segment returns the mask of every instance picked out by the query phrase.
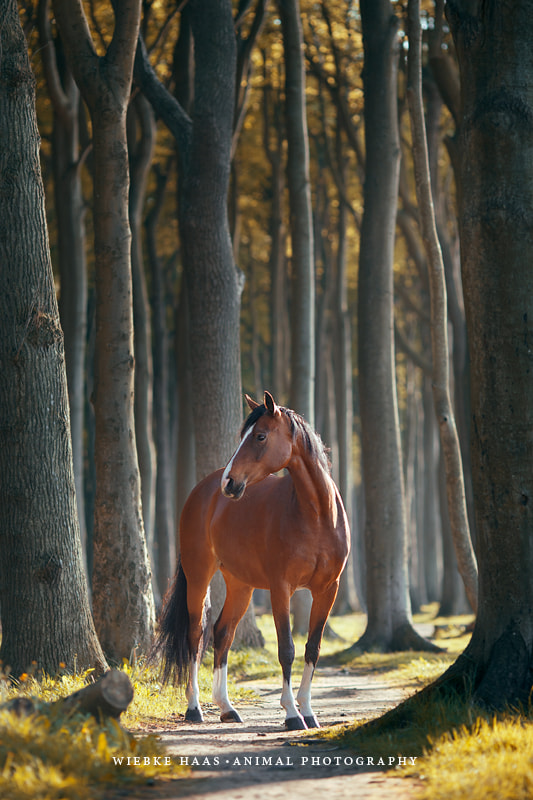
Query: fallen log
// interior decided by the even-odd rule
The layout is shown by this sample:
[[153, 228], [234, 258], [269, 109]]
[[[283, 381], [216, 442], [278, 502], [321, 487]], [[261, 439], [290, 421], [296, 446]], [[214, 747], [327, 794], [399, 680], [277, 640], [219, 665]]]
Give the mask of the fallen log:
[[122, 712], [126, 710], [133, 698], [134, 692], [130, 679], [125, 673], [117, 670], [109, 670], [97, 681], [88, 685], [68, 696], [52, 704], [59, 707], [66, 713], [73, 711], [80, 711], [89, 713], [96, 717], [107, 716], [118, 718]]
[[[134, 691], [129, 677], [123, 672], [116, 670], [109, 670], [98, 680], [80, 689], [68, 696], [47, 705], [52, 708], [56, 708], [63, 713], [67, 714], [78, 711], [89, 713], [98, 718], [103, 717], [110, 717], [118, 719], [121, 713], [126, 710], [133, 698]], [[28, 715], [36, 711], [36, 703], [30, 698], [20, 697], [12, 700], [2, 706], [2, 708], [11, 710], [20, 715]]]

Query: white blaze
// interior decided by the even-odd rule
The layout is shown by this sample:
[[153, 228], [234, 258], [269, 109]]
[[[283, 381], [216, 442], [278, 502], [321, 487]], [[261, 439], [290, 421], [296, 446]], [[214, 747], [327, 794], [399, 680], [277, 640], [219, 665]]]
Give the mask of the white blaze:
[[254, 425], [252, 425], [246, 432], [243, 437], [238, 447], [234, 453], [232, 457], [228, 463], [223, 473], [221, 480], [221, 487], [223, 491], [223, 489], [228, 480], [230, 472], [232, 468], [234, 460], [248, 437], [253, 431]]

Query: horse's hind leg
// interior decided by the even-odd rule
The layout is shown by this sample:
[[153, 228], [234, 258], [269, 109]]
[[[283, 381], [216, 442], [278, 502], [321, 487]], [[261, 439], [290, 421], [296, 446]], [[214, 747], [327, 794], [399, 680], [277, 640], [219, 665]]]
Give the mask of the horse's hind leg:
[[228, 653], [234, 638], [236, 628], [240, 620], [246, 612], [252, 596], [253, 588], [238, 581], [228, 574], [223, 572], [226, 585], [226, 598], [222, 610], [214, 628], [214, 665], [213, 688], [213, 702], [219, 706], [221, 722], [242, 722], [241, 718], [230, 702], [227, 691], [227, 663]]
[[334, 582], [326, 591], [319, 594], [313, 595], [313, 602], [310, 616], [309, 633], [305, 651], [305, 665], [297, 697], [297, 701], [302, 715], [308, 728], [320, 727], [311, 707], [311, 684], [316, 664], [318, 660], [321, 642], [324, 629], [338, 590], [338, 582]]
[[201, 574], [198, 573], [198, 564], [194, 570], [188, 564], [187, 585], [187, 603], [189, 614], [189, 676], [186, 691], [186, 696], [188, 703], [185, 719], [189, 722], [203, 722], [203, 717], [199, 700], [198, 670], [203, 654], [205, 644], [204, 637], [208, 636], [207, 625], [207, 613], [209, 609], [209, 584], [216, 569], [214, 564], [202, 569]]

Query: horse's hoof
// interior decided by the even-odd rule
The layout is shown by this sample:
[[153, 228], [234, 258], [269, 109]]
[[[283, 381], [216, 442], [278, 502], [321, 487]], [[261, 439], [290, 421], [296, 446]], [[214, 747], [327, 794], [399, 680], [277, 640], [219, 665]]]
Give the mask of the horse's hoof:
[[308, 728], [320, 728], [320, 725], [318, 721], [314, 715], [310, 716], [304, 716], [304, 720]]
[[202, 713], [199, 707], [197, 707], [192, 709], [188, 708], [185, 715], [185, 721], [193, 723], [200, 723], [204, 722]]
[[243, 721], [240, 716], [234, 708], [229, 711], [225, 712], [220, 715], [220, 720], [225, 723], [242, 723]]
[[285, 720], [285, 728], [290, 731], [302, 730], [306, 730], [308, 726], [304, 720], [300, 715], [295, 717], [290, 717]]

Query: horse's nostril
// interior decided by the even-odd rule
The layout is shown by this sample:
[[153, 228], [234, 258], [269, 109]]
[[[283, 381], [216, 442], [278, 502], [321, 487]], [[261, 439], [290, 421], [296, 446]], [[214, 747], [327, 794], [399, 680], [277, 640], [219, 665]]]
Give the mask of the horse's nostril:
[[221, 489], [223, 494], [227, 497], [234, 499], [239, 499], [244, 492], [246, 484], [244, 481], [237, 484], [230, 476], [221, 482]]
[[228, 477], [224, 480], [223, 480], [221, 485], [222, 493], [227, 496], [232, 496], [233, 492], [234, 484], [232, 477]]

